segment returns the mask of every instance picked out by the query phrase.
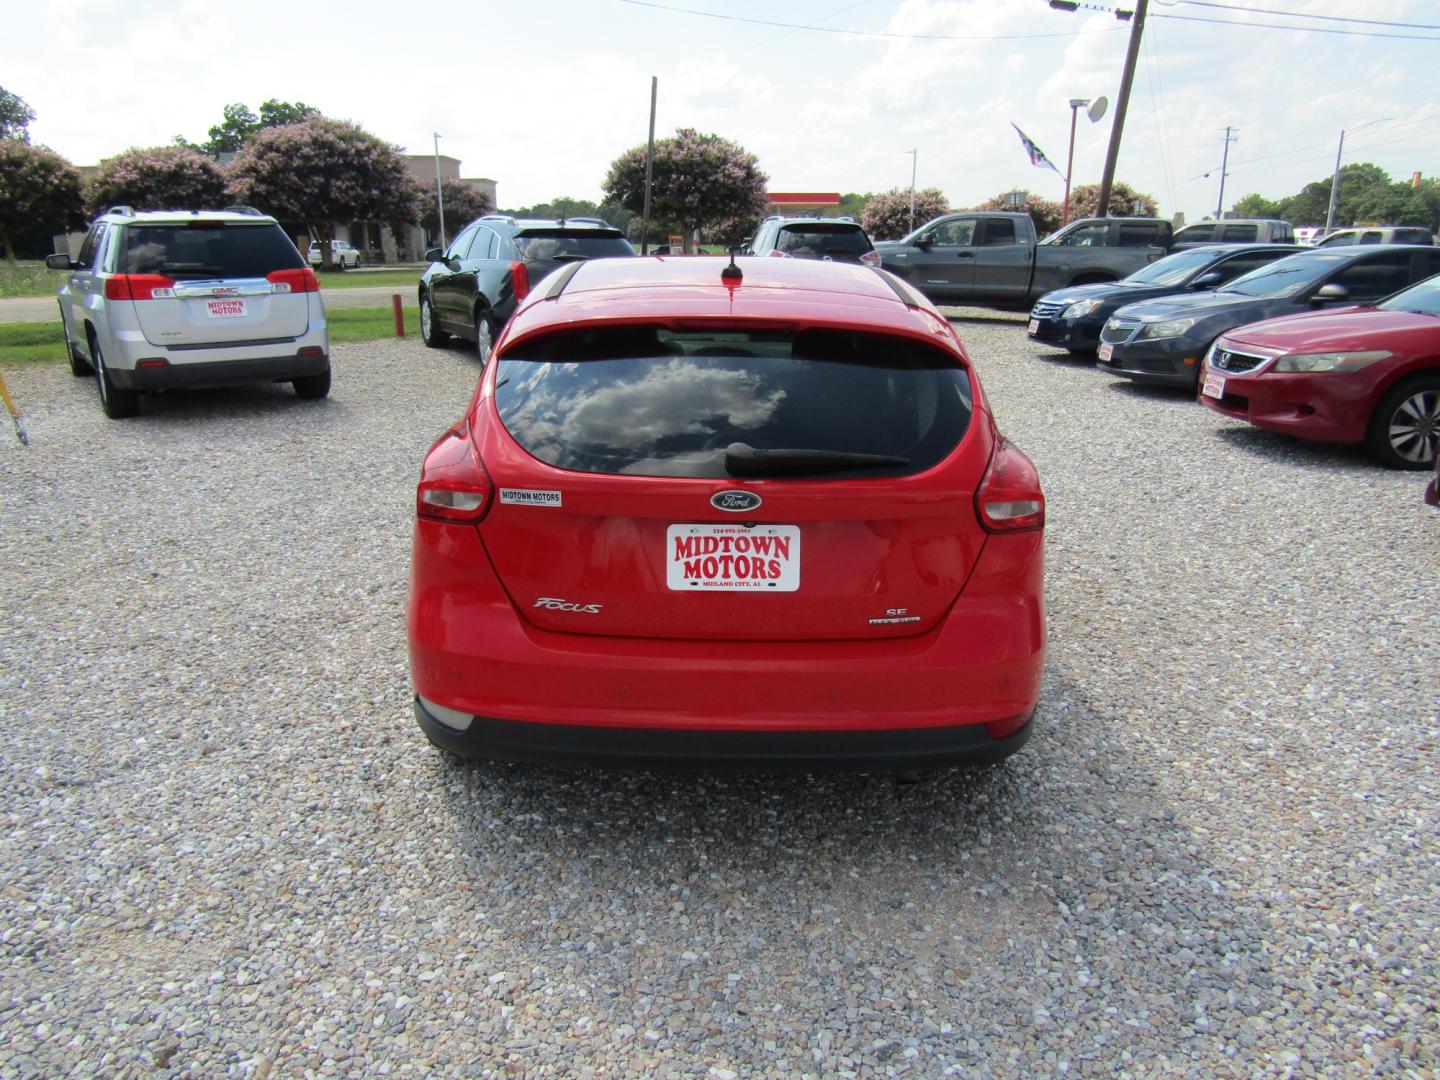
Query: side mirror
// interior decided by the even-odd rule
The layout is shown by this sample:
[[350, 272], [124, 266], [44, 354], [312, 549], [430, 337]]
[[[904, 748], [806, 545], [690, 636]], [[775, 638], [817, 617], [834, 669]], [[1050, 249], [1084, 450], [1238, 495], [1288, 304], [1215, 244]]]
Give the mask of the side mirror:
[[426, 262], [437, 262], [442, 260], [444, 252], [442, 248], [430, 248], [425, 251], [424, 258]]
[[71, 260], [68, 254], [64, 253], [57, 253], [46, 256], [46, 264], [49, 269], [58, 270], [69, 270], [76, 268], [76, 263]]
[[1189, 288], [1196, 290], [1205, 290], [1212, 289], [1223, 283], [1224, 275], [1217, 271], [1212, 270], [1200, 275], [1191, 282]]
[[1350, 298], [1349, 290], [1342, 285], [1331, 283], [1323, 286], [1315, 293], [1311, 300], [1312, 305], [1317, 306], [1329, 303], [1347, 302]]
[[933, 236], [927, 235], [925, 236], [917, 237], [914, 242], [914, 246], [923, 251], [928, 251], [933, 247], [934, 243]]

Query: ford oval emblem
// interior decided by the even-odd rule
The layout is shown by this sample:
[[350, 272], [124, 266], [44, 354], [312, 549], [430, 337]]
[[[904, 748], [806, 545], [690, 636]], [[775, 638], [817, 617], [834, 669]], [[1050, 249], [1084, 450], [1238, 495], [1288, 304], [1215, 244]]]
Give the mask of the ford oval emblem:
[[710, 502], [717, 509], [730, 512], [743, 512], [757, 509], [763, 502], [760, 496], [749, 491], [737, 490], [728, 490], [717, 493], [711, 497]]

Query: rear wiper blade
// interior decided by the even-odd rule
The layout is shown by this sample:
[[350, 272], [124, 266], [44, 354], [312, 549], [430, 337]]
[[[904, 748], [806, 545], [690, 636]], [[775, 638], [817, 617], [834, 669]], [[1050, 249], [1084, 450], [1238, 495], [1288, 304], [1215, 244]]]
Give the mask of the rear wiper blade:
[[892, 455], [810, 449], [758, 449], [737, 441], [727, 447], [725, 459], [726, 471], [734, 475], [757, 474], [790, 471], [803, 471], [832, 468], [877, 467], [909, 464], [909, 458]]
[[558, 254], [552, 257], [552, 261], [557, 262], [572, 262], [587, 261], [589, 256], [583, 254], [567, 253], [562, 254]]

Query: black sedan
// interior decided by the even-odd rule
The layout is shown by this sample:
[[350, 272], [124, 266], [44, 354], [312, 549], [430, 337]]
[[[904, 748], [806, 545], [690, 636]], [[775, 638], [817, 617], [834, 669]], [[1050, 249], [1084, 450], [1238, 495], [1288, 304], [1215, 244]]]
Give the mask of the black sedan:
[[1032, 310], [1028, 328], [1029, 339], [1038, 343], [1064, 348], [1075, 354], [1093, 354], [1100, 342], [1101, 331], [1109, 316], [1122, 306], [1193, 290], [1210, 290], [1281, 257], [1307, 250], [1295, 245], [1217, 244], [1191, 247], [1149, 264], [1120, 281], [1071, 286], [1042, 295]]
[[1143, 302], [1120, 308], [1104, 325], [1097, 357], [1101, 366], [1133, 381], [1195, 389], [1202, 358], [1218, 336], [1236, 326], [1328, 306], [1369, 304], [1440, 271], [1440, 249], [1405, 244], [1333, 250], [1312, 249], [1277, 260], [1234, 280], [1221, 289]]

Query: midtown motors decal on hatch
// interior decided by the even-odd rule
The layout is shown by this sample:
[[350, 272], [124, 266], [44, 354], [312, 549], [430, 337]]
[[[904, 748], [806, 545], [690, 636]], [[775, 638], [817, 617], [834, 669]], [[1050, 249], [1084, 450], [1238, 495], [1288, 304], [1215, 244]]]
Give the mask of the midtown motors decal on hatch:
[[562, 507], [562, 493], [558, 491], [519, 489], [505, 488], [501, 487], [499, 494], [501, 504], [507, 504], [552, 507]]

